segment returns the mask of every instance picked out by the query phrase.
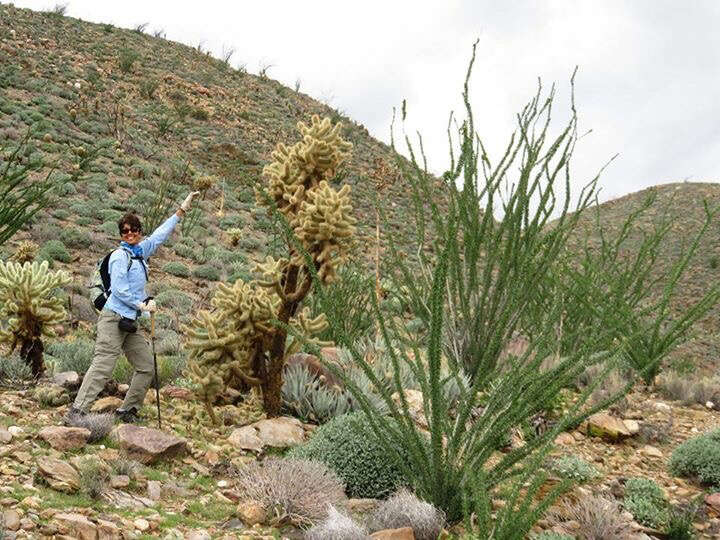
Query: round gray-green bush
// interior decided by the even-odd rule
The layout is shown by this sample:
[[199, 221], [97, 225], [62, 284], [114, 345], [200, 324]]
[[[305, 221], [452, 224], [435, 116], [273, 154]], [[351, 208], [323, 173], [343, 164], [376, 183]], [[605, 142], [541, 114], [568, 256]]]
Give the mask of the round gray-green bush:
[[720, 428], [688, 440], [678, 446], [672, 453], [669, 464], [670, 471], [676, 476], [689, 477], [696, 477], [701, 483], [720, 487]]
[[190, 276], [190, 270], [188, 266], [178, 261], [171, 261], [163, 266], [162, 270], [172, 275], [185, 278]]
[[357, 498], [383, 498], [408, 484], [407, 480], [395, 455], [387, 452], [374, 437], [363, 413], [358, 412], [340, 416], [321, 426], [316, 430], [312, 438], [305, 444], [295, 448], [289, 453], [289, 457], [313, 460], [323, 463], [335, 472], [345, 483], [347, 496]]

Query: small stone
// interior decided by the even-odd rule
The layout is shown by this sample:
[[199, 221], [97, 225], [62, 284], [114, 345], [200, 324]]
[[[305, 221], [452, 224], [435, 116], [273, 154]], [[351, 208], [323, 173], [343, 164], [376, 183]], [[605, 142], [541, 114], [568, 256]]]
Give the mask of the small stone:
[[138, 518], [133, 521], [133, 524], [136, 529], [142, 532], [144, 532], [150, 529], [150, 524], [146, 519], [142, 518]]
[[237, 510], [238, 517], [244, 521], [249, 526], [251, 526], [264, 523], [267, 516], [265, 507], [259, 502], [255, 500], [248, 499], [239, 503]]
[[66, 371], [54, 375], [53, 380], [54, 384], [66, 388], [73, 388], [79, 386], [80, 380], [78, 373], [74, 371]]
[[650, 457], [653, 457], [662, 458], [663, 456], [662, 452], [657, 448], [653, 446], [649, 445], [645, 445], [641, 450], [642, 453]]
[[53, 448], [60, 451], [76, 450], [82, 448], [86, 445], [91, 433], [88, 429], [77, 427], [51, 426], [46, 426], [39, 431], [38, 436], [47, 442]]
[[96, 413], [104, 413], [113, 412], [122, 406], [123, 401], [115, 396], [109, 396], [102, 398], [98, 399], [91, 407], [91, 412]]
[[221, 480], [217, 482], [217, 486], [220, 488], [226, 488], [229, 486], [229, 482], [226, 480]]
[[555, 439], [555, 444], [564, 445], [571, 445], [575, 443], [575, 437], [569, 433], [563, 432], [558, 435]]
[[11, 531], [16, 531], [20, 529], [21, 525], [21, 521], [19, 513], [15, 510], [9, 509], [2, 512], [5, 528]]
[[26, 531], [33, 530], [36, 526], [32, 519], [28, 518], [23, 518], [21, 519], [20, 520], [20, 527], [21, 529]]
[[381, 530], [370, 535], [370, 538], [377, 540], [415, 540], [415, 536], [412, 528], [408, 527], [404, 527], [402, 528]]
[[185, 536], [185, 540], [211, 540], [211, 535], [206, 530], [202, 529], [197, 529], [199, 530], [195, 530], [188, 532]]
[[125, 475], [114, 475], [110, 477], [110, 487], [117, 489], [121, 489], [126, 487], [130, 485], [130, 480], [129, 476]]
[[103, 540], [120, 540], [122, 537], [121, 529], [113, 522], [101, 519], [97, 519], [98, 537]]
[[129, 389], [129, 385], [124, 383], [118, 385], [118, 393], [119, 393], [124, 396], [127, 392]]
[[629, 431], [630, 435], [635, 435], [640, 432], [639, 431], [639, 422], [633, 419], [624, 419], [623, 422], [628, 431]]
[[11, 426], [7, 428], [7, 431], [11, 434], [13, 438], [21, 439], [25, 438], [26, 435], [24, 429], [18, 426]]
[[661, 402], [656, 402], [652, 405], [657, 411], [664, 412], [671, 412], [671, 407], [665, 403]]
[[11, 442], [13, 436], [12, 435], [8, 430], [3, 427], [0, 427], [0, 444], [7, 444]]
[[162, 493], [162, 485], [160, 481], [149, 480], [147, 483], [147, 495], [149, 499], [156, 501], [161, 499]]
[[120, 447], [124, 449], [130, 458], [139, 461], [144, 464], [150, 464], [162, 459], [167, 459], [183, 455], [188, 452], [187, 441], [176, 436], [159, 430], [127, 424], [123, 424], [112, 430], [111, 437], [118, 442]]
[[720, 492], [716, 492], [705, 496], [704, 500], [706, 505], [709, 506], [712, 511], [716, 514], [720, 514]]
[[711, 409], [711, 410], [715, 408], [715, 406], [714, 402], [710, 401], [707, 401], [705, 404], [706, 408]]
[[606, 413], [596, 413], [588, 418], [587, 427], [588, 434], [594, 436], [602, 438], [609, 441], [617, 441], [623, 438], [629, 437], [631, 434], [623, 421]]

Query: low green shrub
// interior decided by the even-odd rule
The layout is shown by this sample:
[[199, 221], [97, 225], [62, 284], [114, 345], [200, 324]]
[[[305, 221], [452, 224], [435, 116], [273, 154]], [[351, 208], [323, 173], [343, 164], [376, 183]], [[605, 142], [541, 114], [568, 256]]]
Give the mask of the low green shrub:
[[89, 233], [85, 230], [77, 228], [70, 227], [68, 228], [63, 228], [60, 232], [60, 238], [64, 243], [69, 245], [76, 249], [81, 248], [88, 247], [93, 243]]
[[176, 289], [169, 289], [155, 296], [155, 299], [159, 307], [171, 307], [186, 311], [192, 306], [193, 300], [188, 296]]
[[677, 476], [697, 478], [702, 483], [720, 487], [720, 428], [688, 440], [678, 446], [672, 453], [669, 464], [670, 471]]
[[80, 376], [87, 372], [92, 361], [94, 348], [94, 343], [88, 339], [81, 338], [77, 338], [72, 341], [58, 342], [50, 343], [46, 348], [47, 353], [53, 356], [56, 361], [55, 372], [76, 371]]
[[15, 385], [32, 379], [32, 372], [30, 366], [25, 363], [16, 352], [14, 354], [7, 356], [0, 355], [0, 383], [3, 384]]
[[50, 240], [45, 243], [42, 246], [39, 253], [39, 258], [57, 261], [67, 263], [71, 262], [71, 257], [64, 243], [59, 240]]
[[580, 483], [585, 483], [599, 476], [599, 471], [591, 464], [579, 457], [572, 455], [557, 458], [550, 461], [548, 469], [562, 478], [573, 480]]
[[319, 461], [334, 471], [345, 482], [346, 492], [349, 497], [367, 498], [384, 498], [407, 484], [398, 461], [383, 448], [369, 433], [370, 428], [363, 413], [350, 413], [336, 418], [318, 428], [307, 443], [290, 451], [289, 457]]
[[195, 277], [207, 280], [214, 281], [220, 281], [220, 274], [219, 270], [210, 264], [205, 264], [197, 266], [193, 269], [192, 273]]
[[635, 477], [627, 480], [625, 487], [625, 492], [623, 502], [624, 506], [633, 516], [638, 523], [655, 528], [659, 528], [667, 522], [667, 505], [663, 491], [653, 480], [647, 478]]
[[162, 268], [163, 271], [175, 276], [180, 277], [186, 278], [190, 276], [190, 270], [188, 266], [180, 262], [176, 261], [171, 261], [164, 265]]

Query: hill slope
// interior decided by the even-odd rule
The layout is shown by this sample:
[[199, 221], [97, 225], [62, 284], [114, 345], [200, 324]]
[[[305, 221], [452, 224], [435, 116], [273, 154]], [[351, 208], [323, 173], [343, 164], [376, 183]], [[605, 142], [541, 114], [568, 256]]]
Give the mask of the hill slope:
[[[118, 242], [116, 220], [126, 210], [135, 210], [145, 217], [155, 195], [167, 179], [168, 189], [177, 203], [194, 187], [208, 179], [215, 184], [204, 194], [202, 219], [190, 234], [176, 234], [170, 250], [162, 250], [154, 266], [159, 269], [171, 259], [187, 265], [194, 276], [189, 281], [160, 272], [154, 277], [185, 291], [198, 301], [207, 282], [247, 272], [250, 260], [271, 251], [274, 235], [269, 219], [256, 209], [252, 189], [277, 142], [293, 143], [300, 137], [295, 124], [317, 114], [342, 123], [345, 138], [355, 145], [350, 158], [339, 175], [341, 182], [350, 184], [358, 225], [358, 245], [361, 255], [370, 250], [375, 233], [373, 204], [376, 169], [383, 162], [392, 164], [396, 156], [388, 146], [370, 137], [366, 129], [308, 96], [285, 87], [275, 81], [236, 70], [196, 49], [138, 32], [0, 4], [0, 147], [15, 144], [32, 125], [37, 133], [24, 154], [41, 156], [47, 163], [57, 163], [56, 179], [63, 187], [57, 205], [40, 213], [30, 229], [17, 235], [4, 247], [10, 252], [20, 240], [31, 239], [40, 246], [59, 237], [70, 252], [71, 264], [55, 263], [74, 273], [77, 295], [84, 295], [83, 286], [97, 258]], [[389, 210], [390, 226], [386, 233], [402, 236], [409, 233], [403, 213], [409, 206], [392, 165], [378, 175], [390, 184], [381, 201]], [[74, 304], [76, 318], [92, 321], [92, 312], [82, 299]], [[229, 246], [228, 229], [242, 228], [239, 247]]]

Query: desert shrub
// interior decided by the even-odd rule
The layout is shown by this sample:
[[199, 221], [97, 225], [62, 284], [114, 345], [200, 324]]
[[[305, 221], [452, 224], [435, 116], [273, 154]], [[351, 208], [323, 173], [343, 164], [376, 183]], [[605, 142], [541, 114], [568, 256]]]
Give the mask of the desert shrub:
[[693, 506], [687, 507], [674, 506], [669, 509], [668, 514], [667, 523], [663, 531], [668, 540], [692, 540], [696, 537], [693, 525], [693, 521], [697, 512], [697, 507]]
[[66, 220], [70, 217], [70, 213], [68, 210], [61, 208], [56, 208], [52, 213], [53, 217], [60, 220]]
[[99, 499], [106, 486], [108, 478], [108, 471], [97, 461], [88, 459], [81, 464], [78, 468], [78, 482], [81, 492], [94, 500]]
[[179, 335], [173, 330], [166, 329], [164, 330], [156, 330], [156, 351], [158, 355], [176, 355], [181, 352], [182, 346]]
[[702, 483], [720, 487], [720, 430], [714, 430], [688, 440], [678, 446], [672, 453], [669, 464], [670, 471], [676, 476], [689, 477], [695, 477]]
[[335, 471], [345, 484], [346, 493], [350, 497], [367, 498], [382, 498], [408, 483], [396, 456], [388, 454], [378, 442], [369, 436], [370, 427], [366, 418], [360, 413], [352, 413], [338, 417], [319, 427], [307, 443], [290, 451], [289, 457], [319, 461]]
[[50, 343], [47, 347], [46, 351], [56, 359], [56, 372], [74, 371], [81, 375], [85, 374], [89, 368], [92, 361], [94, 349], [94, 343], [87, 339], [81, 338], [77, 338], [71, 341], [57, 342]]
[[103, 221], [111, 221], [115, 222], [116, 226], [116, 233], [117, 231], [117, 222], [123, 217], [123, 213], [117, 210], [110, 208], [105, 208], [100, 211], [99, 214]]
[[182, 355], [172, 355], [168, 356], [162, 356], [158, 357], [158, 377], [160, 381], [160, 386], [170, 384], [179, 378], [180, 378], [186, 366], [186, 358]]
[[90, 436], [88, 440], [90, 443], [98, 441], [102, 439], [108, 435], [114, 426], [115, 419], [113, 414], [100, 414], [90, 413], [83, 416], [72, 417], [72, 426], [84, 428], [90, 430]]
[[80, 216], [82, 217], [77, 217], [74, 221], [76, 225], [84, 227], [87, 226], [91, 225], [94, 221], [94, 219], [88, 217], [84, 217]]
[[419, 540], [436, 540], [442, 531], [445, 521], [444, 513], [428, 503], [420, 500], [412, 493], [403, 488], [381, 503], [373, 514], [370, 521], [370, 531], [408, 527], [412, 528], [415, 538]]
[[624, 507], [631, 513], [637, 522], [650, 527], [657, 528], [661, 527], [667, 520], [667, 513], [665, 496], [662, 490], [653, 480], [639, 477], [635, 477], [627, 480], [625, 487], [625, 492], [623, 502]]
[[59, 240], [49, 240], [42, 245], [38, 256], [43, 259], [55, 260], [60, 262], [69, 263], [72, 259], [64, 243]]
[[118, 383], [123, 384], [128, 384], [133, 376], [134, 369], [124, 355], [121, 355], [118, 360], [113, 370], [112, 379]]
[[[33, 394], [34, 399], [43, 407], [55, 407], [66, 404], [70, 402], [70, 397], [63, 388], [56, 386], [41, 386], [35, 388]], [[47, 364], [47, 357], [46, 359], [46, 366]]]
[[216, 267], [211, 264], [204, 264], [195, 267], [192, 271], [193, 276], [202, 279], [213, 281], [220, 281], [220, 271]]
[[73, 203], [69, 208], [69, 211], [74, 215], [79, 216], [90, 217], [94, 217], [96, 214], [96, 208], [87, 203], [83, 202]]
[[[610, 539], [620, 539], [630, 538], [634, 530], [632, 522], [624, 517], [618, 503], [601, 497], [587, 496], [581, 498], [573, 503], [566, 503], [558, 509], [551, 510], [548, 514], [549, 521], [562, 527], [563, 523], [572, 522], [579, 526], [577, 529], [582, 540]], [[574, 531], [566, 531], [572, 536]]]
[[121, 458], [112, 462], [112, 468], [115, 475], [124, 475], [130, 478], [135, 478], [142, 472], [143, 468], [142, 464], [134, 460], [125, 458]]
[[135, 61], [139, 58], [139, 54], [135, 51], [129, 48], [122, 48], [119, 52], [118, 60], [120, 69], [124, 73], [129, 73], [133, 68]]
[[300, 459], [281, 459], [271, 458], [260, 462], [254, 462], [238, 470], [237, 488], [241, 495], [259, 502], [274, 512], [273, 518], [278, 522], [287, 519], [298, 525], [309, 525], [322, 519], [327, 515], [329, 505], [336, 505], [344, 504], [345, 499], [342, 482], [334, 472], [321, 463]]
[[60, 232], [60, 239], [66, 244], [70, 245], [75, 249], [89, 247], [92, 243], [92, 241], [89, 233], [85, 230], [73, 227], [65, 227]]
[[157, 79], [151, 78], [143, 78], [139, 85], [139, 89], [140, 93], [144, 98], [149, 99], [154, 99], [156, 90], [160, 87], [160, 83]]
[[674, 422], [672, 417], [669, 417], [666, 421], [656, 422], [643, 422], [640, 424], [638, 436], [639, 440], [646, 444], [655, 443], [665, 443], [670, 439], [673, 429]]
[[172, 307], [184, 311], [188, 310], [192, 306], [193, 300], [187, 295], [176, 289], [171, 289], [158, 294], [155, 299], [159, 307]]
[[591, 464], [579, 457], [572, 455], [556, 458], [550, 461], [548, 468], [554, 473], [560, 477], [575, 481], [581, 483], [585, 483], [599, 476], [599, 471]]
[[32, 372], [30, 366], [23, 361], [18, 354], [14, 353], [8, 356], [0, 355], [0, 383], [10, 385], [15, 385], [20, 384], [26, 381], [32, 380]]
[[193, 259], [195, 250], [190, 246], [184, 242], [180, 242], [173, 246], [173, 250], [174, 250], [176, 254], [184, 258]]
[[351, 518], [339, 512], [334, 506], [329, 506], [327, 517], [321, 522], [307, 530], [305, 536], [306, 540], [360, 540], [368, 537], [367, 530], [361, 525], [352, 520]]
[[176, 261], [171, 261], [164, 265], [162, 268], [163, 271], [175, 276], [180, 277], [186, 278], [190, 276], [190, 270], [188, 266], [180, 262]]

